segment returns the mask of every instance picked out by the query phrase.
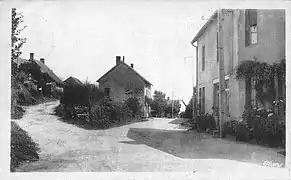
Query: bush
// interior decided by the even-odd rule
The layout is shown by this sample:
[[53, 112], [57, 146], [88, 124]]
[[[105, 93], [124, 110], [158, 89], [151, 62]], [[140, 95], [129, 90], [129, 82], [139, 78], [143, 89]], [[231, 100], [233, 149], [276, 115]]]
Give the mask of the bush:
[[132, 110], [128, 107], [126, 103], [120, 102], [115, 102], [106, 97], [101, 100], [95, 105], [91, 108], [90, 115], [89, 115], [91, 123], [101, 128], [107, 128], [114, 124], [119, 123], [124, 123], [126, 119], [131, 119], [131, 118], [133, 114]]
[[65, 117], [66, 116], [66, 112], [63, 104], [58, 104], [60, 105], [56, 106], [54, 112], [55, 110], [55, 114], [61, 117]]
[[212, 130], [216, 129], [216, 124], [215, 120], [213, 116], [209, 114], [204, 114], [206, 115], [201, 115], [197, 116], [196, 125], [198, 126], [199, 130], [199, 131], [203, 131], [203, 132], [207, 130], [205, 129], [209, 129]]
[[37, 102], [36, 98], [34, 98], [28, 90], [22, 85], [20, 85], [20, 89], [18, 90], [17, 91], [18, 101], [17, 103], [21, 105], [32, 105], [36, 103]]
[[133, 97], [131, 97], [127, 99], [126, 98], [125, 103], [130, 110], [132, 111], [134, 117], [135, 116], [140, 116], [142, 108], [142, 107], [138, 99], [139, 98]]
[[62, 103], [69, 106], [80, 105], [89, 106], [95, 104], [104, 96], [103, 92], [101, 92], [97, 86], [93, 84], [91, 84], [87, 83], [82, 85], [78, 85], [70, 84], [65, 86], [63, 94], [63, 98], [61, 100]]
[[283, 144], [285, 137], [285, 121], [280, 121], [278, 116], [272, 115], [271, 115], [265, 119], [261, 124], [261, 132], [262, 136], [261, 138], [263, 142], [268, 144], [273, 147], [276, 146], [283, 145]]
[[247, 122], [246, 124], [243, 120], [242, 122], [238, 122], [238, 124], [236, 126], [236, 139], [237, 141], [241, 141], [246, 142], [250, 140], [250, 134], [249, 129], [247, 125]]
[[15, 122], [11, 122], [11, 147], [10, 158], [11, 156], [10, 165], [10, 169], [12, 173], [18, 165], [22, 162], [26, 160], [35, 160], [39, 159], [38, 153], [39, 149], [37, 144], [29, 137], [28, 133], [19, 127]]
[[239, 122], [235, 120], [231, 120], [229, 121], [228, 121], [224, 123], [224, 127], [223, 130], [224, 128], [224, 132], [225, 136], [227, 134], [234, 136], [236, 136], [236, 130], [238, 123]]

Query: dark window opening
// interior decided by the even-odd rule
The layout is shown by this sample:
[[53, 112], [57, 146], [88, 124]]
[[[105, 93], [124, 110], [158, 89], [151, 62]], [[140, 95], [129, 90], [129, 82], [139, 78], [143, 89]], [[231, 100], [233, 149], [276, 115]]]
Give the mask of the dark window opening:
[[204, 114], [205, 112], [205, 87], [201, 88], [199, 88], [199, 108], [201, 113]]
[[205, 45], [203, 45], [202, 50], [202, 71], [206, 70], [205, 69]]
[[108, 96], [110, 95], [110, 88], [105, 88], [105, 95]]
[[257, 21], [257, 10], [255, 9], [247, 9], [245, 13], [245, 30], [246, 28], [245, 35], [245, 42], [246, 46], [249, 46], [251, 44], [256, 44], [258, 41]]
[[202, 90], [202, 113], [205, 113], [205, 87], [203, 87]]

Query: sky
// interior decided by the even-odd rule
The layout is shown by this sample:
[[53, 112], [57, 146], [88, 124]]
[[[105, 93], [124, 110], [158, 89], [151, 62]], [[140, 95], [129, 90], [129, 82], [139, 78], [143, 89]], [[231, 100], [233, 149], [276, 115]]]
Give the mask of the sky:
[[[162, 91], [171, 98], [174, 93], [174, 99], [181, 99], [188, 103], [192, 95], [193, 76], [195, 84], [195, 48], [189, 43], [206, 21], [202, 16], [209, 17], [215, 9], [211, 7], [209, 3], [184, 1], [183, 2], [167, 1], [146, 1], [138, 0], [136, 1], [94, 1], [45, 1], [41, 2], [29, 1], [16, 8], [24, 15], [24, 24], [28, 27], [22, 32], [22, 36], [27, 38], [27, 42], [23, 45], [22, 54], [22, 58], [29, 58], [29, 53], [33, 52], [36, 59], [45, 58], [45, 62], [63, 81], [70, 76], [74, 76], [83, 81], [87, 80], [93, 83], [100, 77], [115, 65], [115, 56], [125, 56], [125, 62], [129, 64], [133, 63], [135, 70], [153, 84], [152, 95], [155, 89]], [[184, 106], [182, 103], [182, 111]]]

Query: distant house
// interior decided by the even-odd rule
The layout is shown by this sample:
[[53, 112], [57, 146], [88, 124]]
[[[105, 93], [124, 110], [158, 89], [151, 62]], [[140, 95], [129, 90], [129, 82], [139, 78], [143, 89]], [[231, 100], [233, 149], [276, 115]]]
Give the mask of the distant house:
[[130, 97], [137, 97], [140, 101], [143, 107], [143, 112], [145, 117], [149, 117], [150, 107], [145, 100], [146, 96], [150, 98], [151, 96], [151, 88], [152, 84], [138, 73], [134, 69], [133, 63], [131, 66], [127, 65], [124, 61], [124, 56], [122, 62], [120, 56], [116, 56], [116, 65], [96, 81], [100, 84], [99, 85], [100, 90], [104, 92], [108, 96], [114, 100], [121, 101], [125, 100]]
[[45, 60], [46, 59], [42, 58], [39, 60], [34, 59], [34, 53], [30, 53], [30, 59], [28, 60], [23, 58], [19, 58], [13, 61], [17, 64], [17, 67], [19, 67], [23, 64], [29, 63], [33, 63], [39, 68], [41, 73], [43, 76], [45, 81], [41, 83], [36, 81], [36, 83], [38, 86], [38, 88], [42, 88], [43, 89], [45, 87], [50, 89], [50, 90], [62, 87], [64, 84], [62, 80], [45, 64]]
[[64, 85], [82, 85], [83, 83], [78, 79], [74, 77], [71, 76], [64, 81]]

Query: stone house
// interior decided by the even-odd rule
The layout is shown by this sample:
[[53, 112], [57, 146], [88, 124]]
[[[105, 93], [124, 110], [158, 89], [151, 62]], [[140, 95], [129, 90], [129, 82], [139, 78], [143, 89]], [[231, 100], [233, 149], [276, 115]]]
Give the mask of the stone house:
[[[235, 78], [236, 74], [236, 69], [240, 63], [246, 60], [251, 60], [270, 63], [279, 62], [285, 55], [285, 10], [245, 9], [247, 10], [240, 9], [234, 10], [228, 9], [221, 12], [221, 27], [222, 37], [221, 44], [223, 48], [225, 78], [226, 100], [227, 115], [229, 119], [240, 119], [244, 110], [245, 104], [250, 103], [255, 104], [257, 101], [255, 97], [255, 90], [252, 82], [247, 82], [243, 80], [238, 80]], [[214, 109], [219, 108], [219, 71], [218, 46], [218, 26], [217, 11], [215, 11], [203, 27], [199, 31], [191, 42], [192, 46], [197, 46], [198, 50], [197, 61], [197, 70], [196, 74], [198, 82], [198, 97], [200, 108], [203, 113], [212, 113]], [[285, 87], [280, 86], [281, 89]]]
[[146, 97], [151, 98], [151, 88], [152, 84], [138, 73], [134, 68], [134, 66], [132, 63], [129, 67], [124, 61], [124, 55], [122, 61], [120, 56], [116, 56], [116, 65], [96, 81], [100, 84], [99, 85], [100, 90], [104, 92], [108, 96], [113, 99], [119, 101], [123, 101], [130, 97], [137, 97], [142, 105], [142, 110], [145, 117], [149, 117], [150, 113], [150, 106], [146, 101]]

